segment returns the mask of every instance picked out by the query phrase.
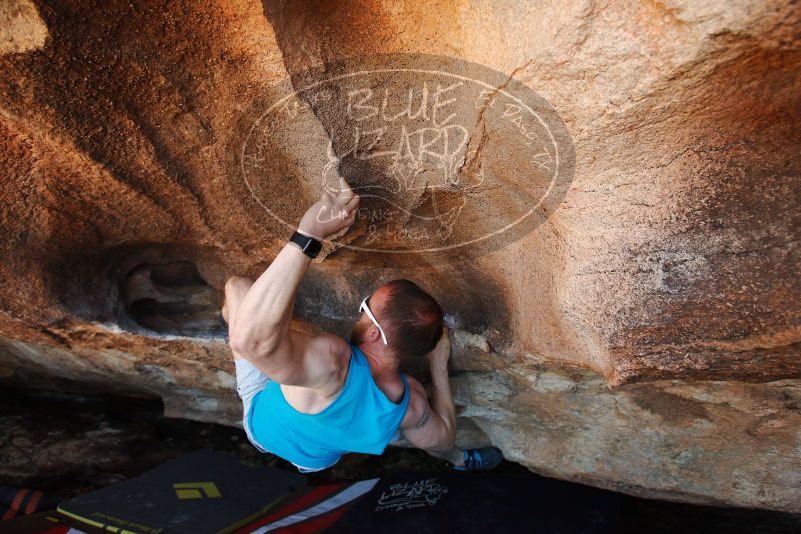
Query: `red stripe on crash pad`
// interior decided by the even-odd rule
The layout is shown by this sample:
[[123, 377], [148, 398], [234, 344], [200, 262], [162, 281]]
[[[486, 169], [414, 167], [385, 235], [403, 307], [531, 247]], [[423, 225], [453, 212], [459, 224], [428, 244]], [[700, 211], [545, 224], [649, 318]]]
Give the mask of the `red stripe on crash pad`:
[[351, 507], [353, 503], [350, 503], [326, 514], [314, 517], [304, 522], [290, 526], [274, 531], [274, 534], [311, 534], [319, 532], [333, 524], [338, 519]]
[[35, 491], [29, 500], [28, 504], [26, 506], [25, 511], [25, 515], [29, 515], [34, 512], [35, 512], [39, 502], [43, 494], [41, 491]]
[[354, 482], [322, 501], [281, 519], [276, 520], [257, 528], [251, 532], [263, 534], [270, 532], [293, 532], [292, 528], [299, 526], [320, 517], [326, 516], [350, 504], [372, 490], [379, 480], [379, 478]]
[[20, 489], [15, 496], [9, 508], [5, 513], [2, 518], [2, 520], [8, 520], [14, 517], [19, 510], [22, 500], [29, 490], [27, 489]]
[[244, 534], [252, 531], [259, 527], [295, 513], [311, 506], [323, 500], [344, 487], [344, 484], [334, 484], [316, 487], [296, 500], [281, 508], [271, 515], [261, 518], [237, 530], [235, 534]]

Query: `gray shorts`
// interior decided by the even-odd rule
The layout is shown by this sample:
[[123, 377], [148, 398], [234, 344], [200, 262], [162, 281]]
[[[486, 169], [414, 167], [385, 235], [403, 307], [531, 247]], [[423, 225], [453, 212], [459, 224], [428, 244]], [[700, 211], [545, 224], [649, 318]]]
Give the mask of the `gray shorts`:
[[[254, 447], [261, 452], [266, 453], [270, 453], [270, 451], [260, 445], [255, 439], [249, 424], [248, 415], [252, 402], [253, 397], [265, 387], [271, 379], [265, 375], [257, 368], [247, 360], [242, 358], [235, 358], [236, 376], [236, 383], [237, 391], [243, 403], [243, 427], [249, 440]], [[332, 466], [328, 466], [323, 468], [307, 468], [293, 463], [298, 470], [303, 473], [319, 471]], [[389, 444], [397, 444], [401, 439], [402, 435], [400, 430], [398, 430]]]
[[[247, 360], [242, 358], [235, 358], [236, 378], [236, 385], [237, 391], [243, 403], [243, 427], [248, 439], [255, 448], [261, 452], [266, 453], [270, 453], [270, 451], [260, 445], [255, 439], [249, 424], [248, 415], [252, 403], [253, 397], [265, 387], [271, 379], [265, 375], [257, 368]], [[328, 468], [326, 467], [317, 469], [304, 467], [293, 463], [298, 470], [303, 473], [318, 471]]]

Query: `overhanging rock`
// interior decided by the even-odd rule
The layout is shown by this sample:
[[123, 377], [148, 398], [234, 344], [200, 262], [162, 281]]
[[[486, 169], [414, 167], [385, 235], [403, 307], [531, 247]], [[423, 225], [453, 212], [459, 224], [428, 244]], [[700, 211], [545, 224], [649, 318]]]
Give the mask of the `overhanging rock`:
[[[298, 299], [298, 327], [346, 334], [363, 295], [396, 276], [415, 279], [440, 300], [457, 335], [453, 379], [467, 440], [492, 440], [511, 458], [548, 474], [644, 495], [801, 512], [797, 489], [800, 481], [801, 217], [801, 17], [793, 2], [620, 3], [566, 2], [417, 3], [400, 7], [378, 2], [208, 2], [179, 7], [111, 1], [99, 9], [83, 2], [34, 4], [19, 0], [0, 12], [0, 199], [0, 370], [4, 381], [57, 384], [60, 377], [94, 387], [163, 397], [169, 414], [236, 425], [241, 412], [233, 388], [233, 361], [214, 320], [227, 275], [259, 276], [288, 237], [289, 227], [333, 177], [344, 176], [363, 192], [377, 191], [352, 231], [326, 247], [326, 260], [312, 266]], [[429, 79], [431, 115], [404, 114], [400, 94], [408, 81], [416, 111], [424, 82]], [[352, 70], [361, 60], [373, 74], [358, 85], [326, 81], [344, 65]], [[570, 175], [549, 176], [558, 154], [572, 154]], [[468, 246], [431, 253], [433, 239]], [[374, 76], [383, 58], [392, 58], [392, 75]], [[281, 121], [267, 113], [276, 102], [284, 102]], [[477, 237], [494, 236], [493, 246], [481, 246]], [[405, 254], [387, 251], [392, 238]], [[396, 100], [381, 111], [385, 93]], [[523, 225], [508, 224], [531, 211]]]

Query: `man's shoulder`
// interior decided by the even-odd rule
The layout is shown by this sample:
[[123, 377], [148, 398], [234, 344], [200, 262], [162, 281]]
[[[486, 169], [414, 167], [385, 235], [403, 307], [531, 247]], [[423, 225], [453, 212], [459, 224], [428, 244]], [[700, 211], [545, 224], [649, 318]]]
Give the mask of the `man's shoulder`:
[[340, 362], [344, 359], [349, 357], [351, 353], [351, 345], [342, 337], [334, 334], [326, 333], [321, 333], [314, 336], [310, 344], [310, 349], [316, 354], [322, 357], [327, 357], [334, 361]]
[[351, 351], [351, 346], [344, 338], [330, 333], [320, 333], [312, 337], [306, 346], [305, 365], [308, 375], [314, 378], [311, 382], [315, 385], [308, 387], [330, 389], [332, 382], [344, 381], [347, 372]]

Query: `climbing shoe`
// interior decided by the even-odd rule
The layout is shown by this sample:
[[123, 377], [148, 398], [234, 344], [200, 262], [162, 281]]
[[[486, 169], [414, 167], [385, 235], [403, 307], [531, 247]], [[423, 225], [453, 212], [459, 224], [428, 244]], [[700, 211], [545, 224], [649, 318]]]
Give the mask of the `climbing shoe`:
[[496, 447], [487, 447], [476, 449], [466, 449], [463, 451], [464, 459], [464, 466], [453, 466], [453, 469], [460, 471], [490, 470], [498, 466], [503, 461], [503, 455], [500, 449]]

